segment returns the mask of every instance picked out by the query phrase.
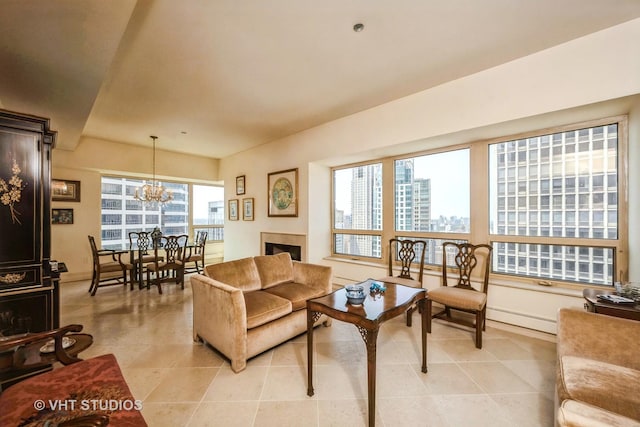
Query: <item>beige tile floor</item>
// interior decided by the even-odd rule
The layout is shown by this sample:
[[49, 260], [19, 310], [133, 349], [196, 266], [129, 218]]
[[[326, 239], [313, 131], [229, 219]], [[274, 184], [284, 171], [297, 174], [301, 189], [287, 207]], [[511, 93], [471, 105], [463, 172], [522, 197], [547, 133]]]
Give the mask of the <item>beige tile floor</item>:
[[[119, 286], [99, 289], [95, 297], [89, 297], [87, 281], [61, 284], [61, 324], [79, 323], [94, 336], [94, 345], [81, 354], [84, 358], [106, 353], [115, 353], [135, 398], [143, 400], [143, 414], [150, 426], [363, 426], [367, 423], [366, 351], [355, 326], [336, 321], [329, 327], [319, 327], [315, 332], [315, 396], [306, 396], [306, 336], [299, 336], [249, 361], [247, 370], [235, 375], [226, 360], [209, 347], [192, 341], [192, 292], [187, 280], [185, 290], [171, 284], [164, 285], [162, 296], [155, 290], [127, 290]], [[475, 349], [472, 331], [434, 321], [433, 332], [428, 337], [428, 374], [420, 373], [419, 321], [408, 329], [400, 317], [383, 324], [378, 339], [376, 426], [552, 426], [555, 361], [555, 344], [549, 340], [490, 327], [485, 332], [483, 350]]]

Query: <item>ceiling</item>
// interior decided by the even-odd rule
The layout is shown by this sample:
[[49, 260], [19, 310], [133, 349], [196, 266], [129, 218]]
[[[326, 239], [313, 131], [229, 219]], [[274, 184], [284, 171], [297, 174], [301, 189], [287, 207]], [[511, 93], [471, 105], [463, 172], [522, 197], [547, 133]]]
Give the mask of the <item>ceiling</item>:
[[[640, 17], [640, 1], [636, 0], [305, 0], [183, 0], [2, 0], [0, 19], [0, 108], [51, 117], [51, 127], [59, 132], [57, 149], [74, 150], [84, 136], [151, 147], [150, 134], [159, 136], [157, 148], [221, 158], [390, 101], [486, 69], [602, 29]], [[362, 32], [352, 30], [357, 22], [365, 25]]]

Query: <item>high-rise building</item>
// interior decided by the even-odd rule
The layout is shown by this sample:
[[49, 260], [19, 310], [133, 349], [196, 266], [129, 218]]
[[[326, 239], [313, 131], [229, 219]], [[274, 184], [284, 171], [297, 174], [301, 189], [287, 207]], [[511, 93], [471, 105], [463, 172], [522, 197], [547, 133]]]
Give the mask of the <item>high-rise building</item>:
[[[381, 168], [376, 168], [363, 166], [353, 168], [351, 184], [351, 228], [361, 230], [382, 230], [382, 181]], [[351, 246], [346, 253], [351, 253], [358, 254], [362, 256], [381, 257], [382, 251], [380, 239], [369, 236], [351, 235], [346, 238], [344, 243]]]
[[[492, 233], [501, 235], [609, 239], [617, 239], [617, 124], [552, 134], [491, 145], [492, 176], [496, 184], [492, 201]], [[494, 248], [494, 268], [500, 272], [598, 284], [611, 284], [614, 250], [600, 247], [512, 243], [495, 243]]]
[[156, 204], [147, 204], [134, 198], [135, 189], [144, 184], [143, 180], [103, 176], [101, 193], [102, 203], [101, 213], [102, 247], [106, 249], [127, 249], [129, 245], [128, 232], [151, 231], [157, 227], [165, 234], [175, 235], [180, 234], [188, 234], [188, 185], [176, 183], [163, 183], [165, 187], [173, 192], [174, 198], [172, 202], [164, 205]]

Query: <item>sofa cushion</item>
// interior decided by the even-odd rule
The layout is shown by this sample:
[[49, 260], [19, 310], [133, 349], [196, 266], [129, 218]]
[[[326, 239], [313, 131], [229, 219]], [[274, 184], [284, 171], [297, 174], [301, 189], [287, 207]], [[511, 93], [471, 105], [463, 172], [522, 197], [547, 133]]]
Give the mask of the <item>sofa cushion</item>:
[[322, 296], [326, 294], [325, 290], [322, 288], [315, 288], [295, 282], [290, 282], [277, 285], [264, 290], [265, 293], [270, 293], [291, 301], [292, 305], [292, 310], [295, 311], [306, 308], [306, 300]]
[[622, 366], [615, 365], [600, 361], [574, 356], [563, 356], [560, 360], [562, 386], [571, 399], [578, 400], [633, 419], [640, 421], [640, 393], [638, 393], [638, 384], [640, 384], [640, 371]]
[[231, 261], [216, 264], [212, 264], [205, 266], [205, 275], [213, 279], [242, 290], [244, 292], [255, 291], [261, 289], [260, 278], [256, 265], [253, 258], [245, 258], [237, 260]]
[[294, 281], [293, 270], [293, 262], [289, 253], [281, 253], [276, 255], [256, 256], [254, 259], [260, 277], [262, 289], [266, 289], [279, 284]]
[[251, 329], [267, 323], [271, 321], [282, 317], [292, 312], [292, 305], [290, 301], [275, 295], [262, 291], [244, 292], [247, 320], [247, 329]]
[[640, 422], [634, 420], [623, 416], [585, 403], [572, 400], [564, 400], [558, 410], [557, 420], [560, 427], [607, 427], [611, 426], [622, 427], [640, 427]]

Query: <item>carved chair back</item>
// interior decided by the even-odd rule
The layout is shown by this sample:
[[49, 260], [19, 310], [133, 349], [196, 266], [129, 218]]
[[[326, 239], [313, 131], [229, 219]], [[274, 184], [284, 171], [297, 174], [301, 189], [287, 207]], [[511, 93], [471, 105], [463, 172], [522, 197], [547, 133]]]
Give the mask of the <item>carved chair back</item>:
[[475, 245], [468, 243], [444, 242], [442, 246], [442, 267], [443, 277], [442, 282], [443, 286], [447, 286], [447, 268], [449, 267], [447, 262], [448, 254], [455, 253], [453, 260], [455, 267], [459, 272], [457, 283], [454, 287], [472, 290], [477, 290], [471, 286], [472, 273], [481, 261], [483, 269], [481, 279], [482, 283], [480, 291], [487, 294], [489, 274], [491, 263], [492, 246], [485, 244], [481, 244]]
[[424, 265], [424, 261], [426, 249], [426, 241], [422, 240], [414, 240], [391, 238], [389, 244], [389, 256], [388, 275], [393, 277], [393, 267], [398, 263], [401, 269], [400, 273], [397, 277], [414, 280], [411, 274], [411, 266], [416, 262], [419, 266], [418, 282], [422, 283]]

